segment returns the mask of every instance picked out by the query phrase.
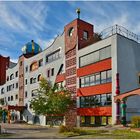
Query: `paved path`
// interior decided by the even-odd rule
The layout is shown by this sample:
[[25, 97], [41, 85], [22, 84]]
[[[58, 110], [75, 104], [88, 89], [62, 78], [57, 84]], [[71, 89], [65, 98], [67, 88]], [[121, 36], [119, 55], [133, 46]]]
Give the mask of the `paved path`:
[[21, 138], [28, 139], [42, 139], [40, 138], [44, 139], [42, 138], [48, 139], [63, 138], [65, 138], [58, 133], [59, 129], [55, 127], [54, 128], [50, 128], [45, 126], [43, 127], [44, 126], [35, 125], [19, 124], [1, 124], [2, 130], [3, 131], [8, 133], [12, 133], [13, 134], [5, 138], [12, 138], [12, 139], [16, 138], [23, 139]]
[[[14, 138], [23, 139], [57, 139], [68, 138], [63, 135], [59, 134], [59, 128], [57, 127], [50, 128], [46, 126], [35, 125], [21, 124], [12, 124], [2, 123], [1, 125], [0, 123], [3, 132], [11, 133], [11, 135], [7, 137], [0, 137], [1, 138], [9, 138], [16, 139]], [[107, 130], [111, 132], [112, 131], [118, 129], [130, 129], [119, 125], [116, 126], [112, 126], [98, 127], [85, 127], [85, 128], [83, 127], [82, 129], [91, 129], [96, 130], [94, 129], [103, 130]], [[79, 137], [74, 137], [77, 138]]]

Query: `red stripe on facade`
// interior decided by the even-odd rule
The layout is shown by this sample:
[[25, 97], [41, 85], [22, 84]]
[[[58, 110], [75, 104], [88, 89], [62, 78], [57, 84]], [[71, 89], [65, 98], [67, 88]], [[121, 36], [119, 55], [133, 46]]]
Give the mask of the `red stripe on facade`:
[[77, 110], [77, 114], [80, 116], [112, 116], [112, 107], [98, 107], [96, 108], [78, 108]]
[[112, 83], [106, 83], [104, 84], [96, 85], [88, 87], [83, 87], [78, 89], [77, 92], [77, 96], [85, 96], [94, 95], [107, 93], [111, 93], [112, 91]]
[[104, 60], [103, 60], [99, 62], [89, 65], [85, 66], [81, 68], [77, 69], [77, 77], [79, 77], [91, 74], [106, 70], [111, 69], [111, 58], [108, 59]]
[[60, 74], [56, 76], [56, 78], [55, 83], [63, 82], [65, 79], [65, 73], [61, 74]]

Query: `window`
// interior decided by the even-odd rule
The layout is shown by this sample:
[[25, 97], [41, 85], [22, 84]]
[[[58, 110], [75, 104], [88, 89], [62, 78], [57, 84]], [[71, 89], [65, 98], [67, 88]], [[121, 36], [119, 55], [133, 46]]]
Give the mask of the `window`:
[[51, 71], [51, 76], [54, 76], [54, 68], [52, 68]]
[[106, 105], [106, 94], [102, 94], [101, 97], [101, 101], [102, 99], [101, 105], [104, 106]]
[[14, 85], [13, 83], [13, 87], [14, 89]]
[[61, 65], [57, 74], [57, 75], [62, 74], [64, 70], [63, 69], [63, 64], [61, 64]]
[[106, 79], [107, 79], [106, 75], [106, 71], [102, 72], [101, 73], [101, 83], [106, 83]]
[[140, 83], [140, 75], [139, 77], [139, 85]]
[[106, 103], [106, 105], [111, 105], [112, 103], [111, 94], [107, 94]]
[[25, 79], [25, 85], [27, 85], [27, 79]]
[[87, 107], [91, 107], [106, 106], [111, 106], [112, 102], [112, 100], [111, 93], [107, 93], [109, 94], [102, 94], [91, 96], [86, 96], [80, 97], [80, 107], [82, 108]]
[[8, 101], [10, 101], [10, 97], [8, 97]]
[[42, 77], [40, 73], [38, 76], [38, 81], [40, 81]]
[[16, 88], [18, 88], [18, 83], [16, 83]]
[[68, 36], [72, 37], [71, 36], [73, 35], [74, 29], [72, 26], [68, 31]]
[[9, 86], [7, 86], [7, 93], [9, 90]]
[[86, 41], [88, 38], [88, 33], [89, 32], [85, 31], [83, 33], [83, 37]]
[[50, 70], [47, 70], [47, 77], [50, 77]]
[[18, 94], [16, 94], [15, 97], [15, 99], [18, 99]]
[[30, 78], [30, 84], [36, 83], [36, 78], [32, 78], [34, 77]]
[[14, 74], [11, 74], [10, 76], [10, 80], [14, 79]]
[[95, 82], [96, 86], [98, 84], [100, 84], [100, 73], [99, 73], [95, 75]]
[[85, 78], [81, 78], [80, 81], [81, 88], [82, 87], [84, 87], [84, 82], [85, 84], [84, 79]]
[[39, 67], [43, 66], [43, 59], [40, 59], [39, 62]]
[[25, 107], [26, 105], [26, 109], [28, 109], [28, 104], [26, 102]]
[[13, 101], [13, 96], [11, 96], [11, 101]]
[[83, 66], [91, 64], [99, 61], [102, 60], [106, 59], [111, 57], [111, 46], [110, 46], [103, 48], [99, 50], [92, 52], [83, 56], [79, 58], [80, 62], [80, 67], [84, 67]]
[[25, 72], [28, 72], [28, 66], [25, 67]]
[[106, 78], [107, 82], [111, 82], [112, 80], [112, 72], [113, 71], [109, 70], [107, 72], [107, 80]]
[[80, 126], [89, 126], [87, 127], [96, 126], [107, 125], [112, 123], [112, 117], [110, 116], [80, 116]]
[[36, 62], [38, 61], [34, 62], [30, 65], [30, 71], [33, 71], [37, 69], [38, 67], [38, 63]]
[[89, 77], [85, 77], [85, 86], [89, 86]]
[[82, 77], [80, 77], [80, 81], [79, 84], [80, 82], [80, 87], [92, 86], [95, 85], [107, 83], [112, 81], [111, 78], [112, 80], [111, 70], [106, 70], [108, 71], [102, 71], [104, 72], [96, 73], [88, 76]]
[[4, 88], [1, 89], [1, 94], [4, 94]]
[[28, 94], [26, 90], [25, 92], [25, 98], [27, 98], [27, 94]]
[[58, 59], [59, 57], [60, 59], [60, 49], [59, 49], [54, 52], [46, 56], [46, 63], [48, 63]]
[[35, 96], [36, 96], [37, 90], [38, 89], [34, 89], [34, 91], [33, 89], [31, 93], [32, 97]]
[[9, 81], [9, 76], [7, 76], [7, 81]]
[[18, 71], [16, 71], [15, 76], [16, 77], [18, 77]]

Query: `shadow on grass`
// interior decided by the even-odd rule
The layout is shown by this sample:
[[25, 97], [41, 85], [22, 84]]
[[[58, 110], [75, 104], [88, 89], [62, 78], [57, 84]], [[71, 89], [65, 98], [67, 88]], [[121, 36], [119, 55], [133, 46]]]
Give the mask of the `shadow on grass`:
[[67, 132], [62, 133], [67, 137], [70, 138], [94, 138], [103, 139], [101, 138], [106, 139], [139, 139], [140, 137], [140, 133], [136, 132], [132, 132], [131, 130], [115, 130], [111, 131], [107, 130], [82, 130], [81, 133]]

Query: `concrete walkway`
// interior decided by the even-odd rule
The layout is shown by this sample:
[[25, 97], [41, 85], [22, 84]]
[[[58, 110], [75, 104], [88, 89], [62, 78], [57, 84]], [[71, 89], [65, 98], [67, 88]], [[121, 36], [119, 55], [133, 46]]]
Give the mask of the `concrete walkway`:
[[[57, 127], [49, 128], [51, 127], [37, 125], [21, 124], [12, 124], [2, 123], [1, 125], [0, 123], [3, 132], [10, 133], [10, 136], [4, 137], [0, 137], [0, 138], [21, 139], [60, 139], [67, 138], [65, 139], [69, 138], [65, 136], [60, 134], [59, 132], [59, 128]], [[121, 129], [129, 129], [129, 127], [124, 127], [121, 125], [115, 125], [117, 126], [112, 126], [96, 127], [83, 127], [80, 129], [85, 129], [85, 130], [89, 129], [96, 130], [108, 130], [111, 134], [111, 131]], [[77, 136], [76, 138], [78, 138]]]
[[34, 125], [22, 124], [8, 124], [6, 123], [4, 124], [5, 123], [1, 124], [2, 131], [7, 133], [11, 133], [11, 135], [5, 138], [10, 138], [14, 139], [16, 138], [23, 139], [21, 138], [28, 139], [50, 139], [61, 138], [65, 138], [62, 136], [60, 136], [59, 132], [58, 134], [59, 129], [55, 127], [54, 128], [50, 128], [45, 126]]

